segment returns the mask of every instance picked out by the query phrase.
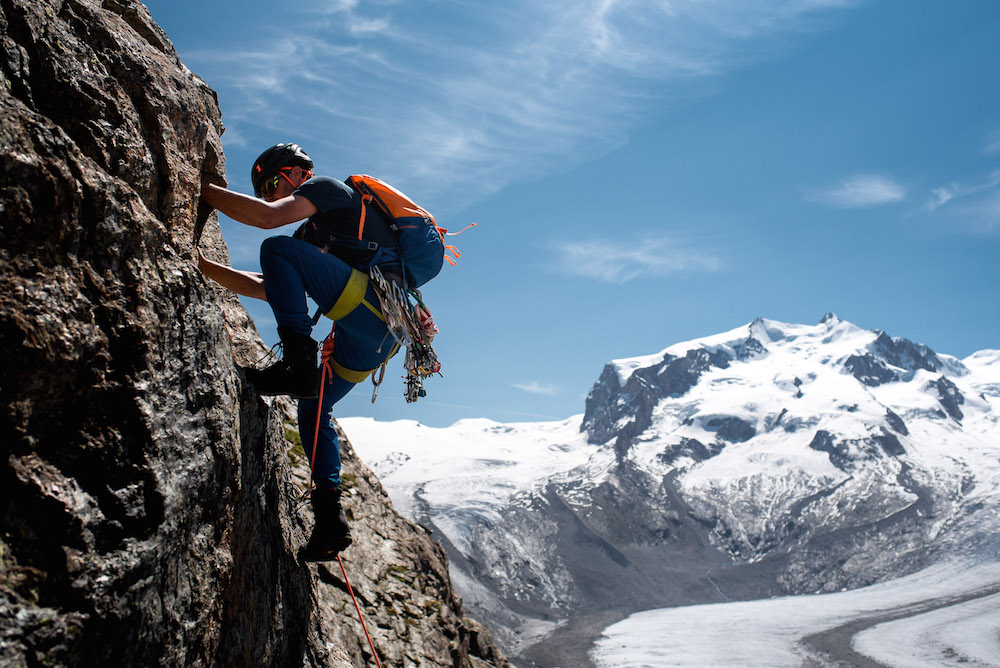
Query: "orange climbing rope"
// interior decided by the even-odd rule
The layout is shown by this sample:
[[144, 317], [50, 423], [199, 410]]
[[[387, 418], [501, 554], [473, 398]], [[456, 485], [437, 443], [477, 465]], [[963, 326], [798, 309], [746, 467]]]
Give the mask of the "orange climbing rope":
[[320, 365], [321, 371], [320, 387], [317, 402], [317, 413], [316, 417], [312, 450], [310, 458], [310, 470], [309, 487], [307, 491], [311, 490], [313, 482], [312, 475], [316, 455], [322, 410], [324, 389], [328, 378], [332, 375], [333, 371], [331, 364], [334, 347], [334, 332], [336, 324], [334, 323], [329, 334], [324, 341], [321, 351], [321, 361]]
[[340, 565], [344, 579], [355, 606], [371, 650], [376, 662], [378, 668], [382, 668], [379, 658], [374, 646], [373, 642], [363, 618], [359, 605], [349, 581], [342, 561], [338, 553], [337, 560]]
[[[323, 391], [327, 380], [333, 372], [330, 364], [334, 348], [334, 324], [330, 333], [324, 341], [321, 354], [321, 383], [318, 398], [318, 404], [312, 451], [310, 459], [310, 468], [309, 489], [312, 489], [312, 474], [317, 450], [323, 399]], [[339, 554], [336, 557], [341, 569], [344, 580], [357, 612], [358, 617], [363, 629], [378, 668], [383, 668], [370, 634], [365, 623], [360, 607], [349, 580], [343, 563]]]

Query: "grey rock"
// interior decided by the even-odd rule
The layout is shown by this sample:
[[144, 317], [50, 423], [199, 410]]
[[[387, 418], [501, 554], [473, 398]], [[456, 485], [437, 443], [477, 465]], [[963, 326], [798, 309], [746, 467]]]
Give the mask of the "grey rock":
[[[0, 663], [7, 665], [204, 665], [361, 666], [368, 649], [341, 576], [327, 565], [309, 566], [296, 562], [312, 519], [299, 502], [307, 475], [295, 438], [291, 406], [281, 398], [266, 403], [245, 385], [241, 369], [265, 351], [252, 322], [236, 298], [203, 279], [195, 266], [195, 244], [224, 262], [228, 256], [215, 215], [198, 202], [202, 175], [223, 182], [222, 117], [213, 91], [182, 64], [168, 38], [136, 0], [1, 0], [0, 10], [0, 188], [0, 345], [5, 363], [0, 385], [0, 445], [6, 463], [0, 482]], [[343, 557], [385, 665], [509, 666], [482, 626], [466, 618], [449, 580], [444, 551], [425, 532], [396, 515], [382, 487], [344, 441], [345, 467], [352, 483], [347, 506], [355, 525], [356, 542]]]
[[732, 443], [739, 443], [744, 442], [752, 438], [756, 435], [756, 428], [750, 423], [738, 417], [732, 416], [713, 416], [705, 422], [706, 429], [716, 432], [717, 436], [724, 441]]
[[808, 445], [811, 449], [827, 453], [833, 465], [842, 470], [847, 470], [852, 460], [851, 454], [846, 443], [837, 441], [834, 435], [825, 430], [818, 430]]
[[696, 439], [686, 437], [681, 439], [680, 443], [670, 446], [663, 452], [657, 455], [657, 458], [661, 463], [669, 465], [683, 457], [688, 457], [696, 462], [706, 460], [718, 454], [721, 450], [721, 446], [715, 444], [710, 448]]
[[843, 471], [848, 472], [864, 467], [866, 463], [880, 458], [882, 454], [892, 457], [897, 457], [905, 454], [905, 450], [896, 436], [883, 428], [879, 433], [863, 439], [839, 439], [833, 434], [825, 430], [818, 430], [808, 445], [811, 449], [827, 453], [832, 464]]
[[863, 355], [852, 355], [845, 360], [844, 369], [862, 383], [872, 388], [899, 379], [899, 373], [891, 368], [883, 361], [871, 353], [867, 353]]
[[937, 390], [940, 404], [951, 418], [960, 423], [964, 416], [959, 407], [965, 403], [965, 397], [954, 383], [946, 378], [944, 375], [930, 384]]
[[920, 370], [935, 372], [947, 370], [958, 374], [966, 371], [960, 363], [953, 361], [947, 362], [925, 345], [916, 343], [900, 337], [890, 337], [883, 332], [877, 330], [877, 337], [868, 347], [868, 352], [863, 355], [851, 355], [844, 363], [844, 370], [868, 386], [878, 386], [882, 384], [899, 380], [904, 373]]
[[925, 345], [916, 343], [900, 337], [893, 338], [880, 331], [878, 336], [871, 346], [872, 351], [889, 364], [910, 371], [921, 369], [934, 372], [944, 369], [945, 365], [935, 352]]
[[886, 409], [886, 422], [893, 430], [902, 435], [905, 436], [909, 434], [909, 432], [904, 421], [895, 413], [890, 409]]
[[647, 430], [652, 423], [653, 409], [662, 398], [682, 396], [694, 386], [703, 373], [712, 368], [727, 368], [736, 354], [727, 351], [696, 348], [677, 358], [666, 354], [661, 364], [635, 370], [626, 381], [624, 387], [620, 385], [615, 365], [607, 365], [598, 381], [588, 395], [582, 429], [588, 433], [590, 443], [603, 443], [615, 437], [617, 450], [621, 456], [628, 450], [634, 439]]

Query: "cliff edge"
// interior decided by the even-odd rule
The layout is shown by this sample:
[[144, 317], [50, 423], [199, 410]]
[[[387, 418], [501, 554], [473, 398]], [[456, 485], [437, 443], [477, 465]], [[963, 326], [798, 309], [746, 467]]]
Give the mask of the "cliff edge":
[[[250, 319], [235, 297], [204, 280], [194, 265], [196, 244], [221, 261], [228, 256], [215, 215], [198, 204], [202, 173], [224, 177], [221, 116], [215, 92], [183, 65], [166, 35], [135, 0], [0, 0], [0, 222], [0, 348], [4, 357], [0, 388], [0, 446], [6, 464], [0, 482], [0, 661], [5, 665], [183, 665], [368, 666], [369, 651], [337, 563], [307, 566], [295, 560], [313, 520], [300, 500], [308, 474], [286, 400], [262, 401], [244, 383], [240, 366], [252, 363], [264, 349]], [[462, 615], [461, 602], [452, 589], [443, 550], [422, 530], [397, 515], [378, 481], [344, 440], [346, 503], [357, 541], [343, 557], [383, 665], [508, 666], [484, 629]]]

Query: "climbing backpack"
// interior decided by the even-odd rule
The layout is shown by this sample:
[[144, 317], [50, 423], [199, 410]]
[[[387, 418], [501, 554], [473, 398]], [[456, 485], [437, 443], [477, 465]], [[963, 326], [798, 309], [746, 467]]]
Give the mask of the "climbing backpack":
[[[397, 243], [397, 259], [401, 267], [404, 285], [400, 287], [385, 279], [379, 267], [378, 253], [369, 271], [387, 328], [398, 346], [405, 346], [405, 396], [408, 403], [426, 395], [422, 380], [440, 372], [441, 366], [431, 344], [437, 329], [418, 289], [439, 274], [445, 260], [454, 266], [460, 254], [455, 247], [445, 244], [446, 229], [438, 227], [433, 215], [400, 191], [377, 178], [366, 175], [353, 175], [345, 182], [361, 195], [363, 203], [357, 239], [362, 240], [368, 203], [374, 206], [388, 223]], [[384, 362], [379, 377], [372, 376], [374, 387], [373, 402], [386, 367]]]
[[406, 289], [417, 289], [435, 277], [440, 271], [445, 260], [454, 266], [460, 254], [454, 246], [446, 245], [443, 238], [448, 231], [437, 226], [434, 216], [400, 191], [379, 179], [368, 175], [352, 175], [345, 182], [362, 196], [362, 210], [359, 224], [358, 239], [362, 239], [368, 204], [374, 206], [388, 223], [396, 239], [399, 259]]
[[[431, 343], [438, 330], [418, 289], [439, 274], [445, 260], [454, 266], [460, 254], [454, 246], [446, 245], [444, 240], [447, 230], [437, 226], [433, 216], [401, 192], [377, 178], [366, 175], [351, 175], [345, 183], [361, 195], [362, 203], [356, 239], [330, 233], [325, 237], [309, 239], [304, 225], [302, 238], [340, 256], [333, 249], [358, 251], [361, 255], [345, 291], [326, 315], [336, 322], [364, 302], [364, 295], [370, 280], [378, 299], [377, 312], [387, 325], [389, 343], [396, 350], [405, 346], [405, 396], [408, 403], [426, 395], [423, 380], [440, 372], [441, 365]], [[376, 398], [391, 352], [378, 368], [362, 371], [340, 368], [332, 360], [333, 330], [324, 343], [323, 367], [329, 366], [341, 377], [357, 384], [370, 375], [374, 386], [372, 401]], [[385, 221], [394, 236], [396, 246], [390, 249], [365, 238], [365, 226], [369, 205], [373, 206]], [[388, 278], [382, 272], [382, 266], [401, 270], [403, 284]], [[322, 313], [320, 309], [313, 318], [316, 323]]]

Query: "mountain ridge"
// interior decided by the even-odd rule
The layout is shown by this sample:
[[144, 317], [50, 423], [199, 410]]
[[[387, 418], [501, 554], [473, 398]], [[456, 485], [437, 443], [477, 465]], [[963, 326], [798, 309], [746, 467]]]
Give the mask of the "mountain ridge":
[[[527, 660], [559, 643], [559, 629], [532, 649], [537, 625], [598, 613], [604, 607], [625, 614], [635, 601], [651, 607], [854, 588], [906, 573], [956, 553], [987, 558], [996, 543], [985, 520], [1000, 504], [1000, 475], [995, 438], [1000, 397], [1000, 352], [987, 350], [959, 359], [878, 330], [865, 330], [830, 313], [813, 326], [760, 319], [726, 332], [669, 346], [655, 354], [610, 361], [587, 396], [584, 414], [559, 422], [503, 424], [468, 420], [441, 430], [346, 418], [345, 429], [356, 437], [362, 457], [378, 471], [395, 455], [395, 469], [380, 474], [404, 515], [420, 506], [420, 521], [448, 536], [452, 549], [462, 552], [460, 582], [479, 580], [475, 596], [462, 592], [473, 609], [502, 627], [503, 643]], [[407, 441], [406, 463], [392, 442]], [[502, 554], [510, 555], [515, 565], [503, 567]]]

